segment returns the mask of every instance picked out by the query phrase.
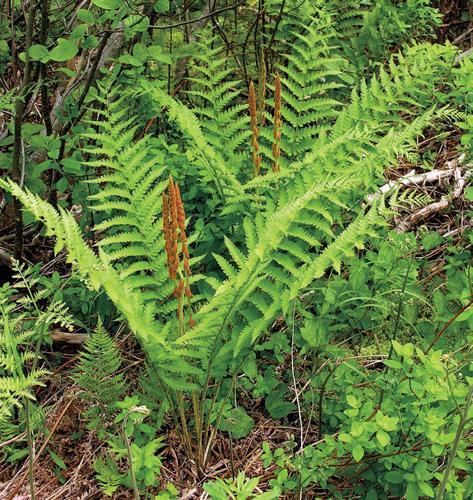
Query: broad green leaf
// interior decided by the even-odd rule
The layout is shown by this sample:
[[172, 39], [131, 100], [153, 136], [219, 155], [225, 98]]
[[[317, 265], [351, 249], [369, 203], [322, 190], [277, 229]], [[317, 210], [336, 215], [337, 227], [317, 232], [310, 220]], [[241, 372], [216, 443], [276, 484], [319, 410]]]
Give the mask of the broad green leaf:
[[435, 496], [434, 491], [428, 482], [419, 482], [418, 485], [419, 489], [423, 492], [422, 493], [430, 498], [432, 498]]
[[62, 177], [57, 181], [56, 186], [56, 188], [59, 193], [64, 193], [66, 190], [68, 186], [68, 182], [66, 177]]
[[265, 398], [265, 406], [271, 417], [277, 419], [282, 418], [286, 416], [290, 413], [296, 408], [293, 403], [285, 400], [284, 397], [286, 392], [285, 389], [280, 389], [273, 392]]
[[95, 22], [95, 18], [93, 13], [86, 9], [78, 9], [77, 14], [78, 19], [88, 24], [92, 24]]
[[248, 415], [242, 407], [238, 407], [225, 412], [220, 422], [219, 427], [222, 430], [230, 433], [233, 438], [239, 439], [248, 435], [253, 428], [254, 422], [253, 418]]
[[385, 479], [389, 482], [393, 484], [400, 484], [404, 482], [404, 478], [403, 474], [399, 471], [390, 471], [385, 474]]
[[123, 64], [127, 64], [135, 67], [139, 67], [142, 66], [143, 62], [139, 60], [139, 59], [128, 54], [123, 54], [123, 55], [119, 57], [119, 62]]
[[84, 49], [88, 49], [97, 47], [99, 43], [98, 38], [94, 35], [88, 35], [85, 39], [82, 44], [82, 46]]
[[469, 201], [473, 201], [473, 187], [470, 186], [465, 189], [465, 199]]
[[348, 443], [352, 441], [352, 436], [349, 434], [345, 432], [340, 432], [339, 436], [339, 440], [343, 442]]
[[155, 12], [161, 13], [163, 12], [167, 12], [169, 9], [169, 0], [157, 0], [155, 3], [154, 8]]
[[436, 443], [431, 446], [431, 448], [432, 454], [435, 456], [439, 456], [443, 453], [444, 447], [441, 445]]
[[58, 45], [51, 50], [49, 55], [50, 59], [59, 62], [61, 62], [69, 60], [77, 54], [78, 50], [78, 45], [71, 40], [67, 40], [63, 38], [58, 38]]
[[79, 25], [75, 27], [71, 34], [71, 40], [78, 40], [82, 38], [86, 33], [88, 28], [87, 24], [79, 24]]
[[82, 164], [78, 161], [72, 158], [66, 158], [61, 161], [61, 163], [63, 170], [67, 173], [77, 175], [81, 173], [82, 171]]
[[389, 367], [395, 369], [402, 369], [403, 366], [402, 363], [397, 360], [389, 359], [388, 359], [384, 361], [384, 364]]
[[358, 462], [362, 459], [364, 455], [364, 451], [363, 447], [359, 444], [356, 444], [353, 449], [352, 452], [353, 457], [356, 462]]
[[126, 18], [123, 23], [126, 29], [133, 33], [138, 33], [146, 31], [149, 25], [149, 18], [137, 15], [131, 15]]
[[348, 404], [353, 408], [359, 408], [361, 405], [360, 401], [354, 395], [350, 394], [349, 394], [346, 396]]
[[392, 345], [394, 349], [395, 352], [400, 356], [404, 355], [403, 354], [403, 347], [398, 341], [394, 340], [392, 340]]
[[60, 67], [55, 71], [63, 73], [70, 78], [72, 78], [76, 76], [76, 72], [66, 67]]
[[390, 443], [390, 438], [388, 433], [387, 433], [383, 430], [378, 430], [376, 433], [376, 437], [378, 441], [383, 448], [386, 446]]
[[93, 4], [105, 10], [110, 10], [118, 8], [122, 4], [123, 4], [122, 0], [93, 0]]
[[33, 44], [29, 49], [29, 54], [32, 60], [38, 61], [43, 60], [41, 61], [45, 62], [44, 60], [48, 58], [49, 54], [49, 52], [47, 48], [43, 45], [37, 44]]
[[319, 348], [328, 343], [329, 331], [329, 320], [321, 318], [319, 319], [307, 319], [304, 324], [300, 331], [301, 335], [303, 338], [311, 348]]
[[422, 244], [425, 250], [428, 251], [435, 248], [444, 242], [444, 239], [436, 232], [430, 232], [426, 234], [425, 234], [422, 239]]
[[465, 321], [469, 319], [473, 316], [473, 307], [471, 306], [465, 310], [458, 316], [456, 320], [457, 322], [461, 322]]

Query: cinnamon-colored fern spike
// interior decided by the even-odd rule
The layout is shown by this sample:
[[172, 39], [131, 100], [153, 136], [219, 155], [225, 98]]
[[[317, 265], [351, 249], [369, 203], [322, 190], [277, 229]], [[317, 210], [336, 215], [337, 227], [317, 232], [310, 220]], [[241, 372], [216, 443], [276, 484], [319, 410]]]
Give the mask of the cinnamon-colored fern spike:
[[175, 189], [177, 209], [177, 217], [178, 227], [180, 231], [181, 249], [183, 257], [183, 265], [187, 276], [190, 277], [191, 273], [189, 262], [190, 258], [187, 245], [187, 240], [185, 230], [185, 212], [180, 193], [179, 187], [175, 184]]
[[[178, 302], [177, 315], [182, 333], [184, 328], [183, 323], [184, 317], [183, 296], [187, 296], [187, 303], [189, 311], [189, 324], [192, 328], [196, 323], [192, 318], [191, 304], [190, 300], [192, 296], [189, 277], [191, 277], [190, 260], [185, 229], [185, 212], [179, 188], [170, 175], [169, 179], [168, 192], [163, 194], [163, 229], [165, 240], [165, 247], [167, 258], [167, 263], [170, 279], [177, 280], [173, 293]], [[185, 280], [179, 270], [180, 262], [178, 245], [180, 240], [181, 244], [182, 262], [185, 274]]]
[[192, 317], [191, 302], [192, 293], [190, 287], [190, 282], [189, 278], [191, 275], [191, 271], [189, 261], [190, 257], [187, 244], [187, 239], [185, 229], [185, 212], [179, 188], [176, 183], [175, 189], [177, 205], [178, 225], [180, 231], [181, 249], [183, 257], [183, 265], [186, 276], [185, 282], [185, 286], [183, 291], [187, 298], [187, 305], [189, 313], [189, 325], [191, 328], [195, 326], [195, 322]]
[[280, 149], [282, 120], [281, 119], [281, 88], [280, 77], [279, 73], [276, 73], [275, 83], [274, 102], [275, 100], [274, 109], [274, 141], [272, 147], [273, 157], [274, 161], [272, 165], [272, 170], [277, 173], [280, 169], [280, 165], [279, 162], [281, 153]]
[[256, 177], [260, 174], [261, 162], [261, 157], [258, 152], [259, 152], [259, 145], [258, 141], [259, 131], [258, 127], [257, 104], [254, 83], [251, 80], [249, 88], [249, 95], [248, 99], [252, 134], [252, 157], [254, 169], [254, 176]]

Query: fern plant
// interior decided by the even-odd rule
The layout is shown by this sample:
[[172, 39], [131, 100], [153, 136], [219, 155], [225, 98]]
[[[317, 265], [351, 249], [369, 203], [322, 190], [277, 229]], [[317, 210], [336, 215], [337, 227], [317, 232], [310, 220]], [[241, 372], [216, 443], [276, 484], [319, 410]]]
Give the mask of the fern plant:
[[73, 380], [85, 391], [82, 397], [92, 404], [85, 412], [85, 416], [90, 420], [89, 427], [97, 430], [101, 433], [116, 410], [116, 404], [122, 397], [127, 388], [122, 375], [118, 373], [122, 360], [120, 352], [114, 340], [104, 331], [103, 326], [99, 323], [97, 330], [86, 339], [83, 350], [80, 355], [79, 362]]
[[[322, 97], [320, 115], [316, 112], [320, 96], [316, 96], [310, 120], [296, 125], [312, 134], [312, 145], [300, 143], [290, 155], [295, 159], [281, 170], [243, 184], [229, 167], [211, 129], [202, 123], [191, 109], [163, 92], [159, 85], [142, 80], [137, 90], [118, 97], [105, 88], [98, 98], [103, 107], [95, 110], [104, 120], [89, 123], [99, 129], [83, 136], [92, 143], [85, 150], [95, 158], [88, 163], [99, 171], [96, 182], [104, 189], [91, 197], [92, 209], [103, 216], [96, 228], [100, 237], [97, 255], [86, 243], [72, 214], [61, 208], [56, 210], [43, 200], [9, 181], [0, 180], [0, 186], [9, 191], [46, 227], [47, 234], [56, 238], [56, 251], [67, 249], [68, 258], [94, 289], [104, 289], [141, 343], [163, 396], [178, 417], [185, 449], [193, 458], [198, 474], [203, 475], [215, 434], [210, 422], [219, 423], [221, 401], [228, 398], [222, 382], [228, 377], [234, 378], [248, 355], [263, 336], [268, 333], [275, 318], [286, 316], [301, 294], [316, 280], [323, 281], [327, 273], [342, 271], [344, 261], [363, 249], [365, 240], [376, 235], [387, 214], [383, 197], [375, 197], [371, 206], [364, 206], [365, 196], [383, 181], [383, 169], [402, 155], [415, 154], [415, 138], [435, 119], [449, 116], [448, 110], [428, 109], [423, 95], [425, 82], [408, 68], [398, 68], [393, 61], [389, 73], [384, 71], [352, 92], [351, 101], [343, 110], [332, 110]], [[165, 155], [151, 138], [135, 139], [136, 126], [127, 106], [129, 96], [148, 99], [157, 114], [166, 109], [170, 120], [181, 131], [183, 140], [197, 160], [202, 183], [212, 184], [220, 200], [220, 213], [232, 212], [232, 230], [225, 237], [226, 253], [213, 255], [222, 273], [204, 276], [208, 292], [202, 297], [188, 295], [192, 322], [183, 322], [181, 289], [176, 282], [179, 266], [168, 277], [167, 272], [177, 238], [164, 238], [162, 226], [168, 232], [169, 206], [164, 218], [161, 197], [167, 182], [164, 168], [156, 165], [156, 157], [164, 161]], [[314, 70], [326, 64], [312, 66], [306, 34], [300, 36], [300, 54], [308, 54], [309, 60], [300, 60]], [[186, 290], [203, 277], [187, 273]], [[180, 230], [185, 232], [185, 213], [180, 205]], [[417, 118], [407, 121], [411, 109], [422, 110]], [[304, 104], [294, 98], [294, 109], [305, 112]], [[311, 124], [321, 121], [326, 124], [315, 131]], [[294, 70], [293, 81], [305, 84]], [[309, 27], [310, 36], [318, 38], [318, 31]], [[340, 86], [330, 84], [327, 90], [336, 91]], [[187, 265], [197, 264], [197, 259], [189, 258]], [[321, 90], [317, 84], [312, 89], [315, 94]], [[314, 50], [322, 58], [330, 55]]]
[[1, 317], [0, 342], [0, 364], [1, 368], [0, 387], [0, 421], [5, 422], [14, 416], [15, 407], [21, 408], [25, 399], [34, 399], [33, 388], [44, 385], [42, 379], [48, 373], [45, 369], [38, 368], [28, 373], [27, 364], [35, 358], [34, 352], [23, 347], [33, 344], [37, 333], [31, 329], [23, 329], [27, 317], [26, 313], [14, 313], [16, 306], [10, 299], [15, 291], [6, 283], [0, 289], [0, 309]]
[[120, 472], [116, 463], [108, 455], [104, 458], [99, 457], [94, 461], [93, 466], [96, 473], [96, 478], [102, 492], [107, 496], [112, 496], [123, 482], [126, 475]]
[[[52, 324], [72, 329], [72, 319], [63, 303], [54, 299], [45, 307], [40, 305], [46, 293], [45, 289], [38, 286], [39, 278], [32, 267], [28, 269], [14, 261], [13, 266], [15, 273], [13, 277], [16, 281], [16, 287], [23, 295], [17, 302], [21, 312], [14, 314], [15, 307], [10, 301], [11, 293], [16, 290], [10, 289], [7, 283], [0, 290], [0, 311], [2, 317], [0, 331], [0, 430], [12, 431], [23, 426], [28, 447], [28, 475], [31, 498], [35, 498], [35, 491], [33, 471], [34, 449], [34, 435], [37, 429], [35, 425], [42, 423], [41, 412], [36, 411], [32, 404], [35, 399], [34, 388], [44, 385], [42, 379], [47, 375], [48, 371], [38, 366], [40, 361], [40, 349]], [[22, 453], [11, 455], [17, 459]]]
[[[12, 416], [15, 408], [21, 408], [25, 401], [34, 400], [34, 387], [44, 385], [42, 380], [49, 371], [38, 367], [40, 354], [39, 350], [42, 342], [47, 341], [46, 336], [51, 325], [60, 326], [67, 329], [72, 328], [73, 320], [62, 302], [52, 299], [46, 306], [40, 305], [47, 291], [39, 285], [39, 278], [35, 270], [14, 262], [13, 267], [14, 271], [15, 289], [7, 283], [0, 288], [0, 308], [1, 318], [0, 341], [0, 365], [1, 369], [0, 386], [0, 418], [4, 420]], [[19, 292], [20, 296], [14, 303], [11, 296]]]

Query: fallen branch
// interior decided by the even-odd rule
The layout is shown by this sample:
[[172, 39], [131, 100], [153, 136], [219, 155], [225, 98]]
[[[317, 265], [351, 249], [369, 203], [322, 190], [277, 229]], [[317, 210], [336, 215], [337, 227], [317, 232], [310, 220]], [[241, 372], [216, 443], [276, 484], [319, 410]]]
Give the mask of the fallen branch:
[[447, 209], [449, 205], [449, 200], [444, 196], [440, 201], [430, 204], [422, 208], [410, 215], [398, 224], [395, 230], [400, 233], [407, 232], [410, 228], [414, 226], [421, 221], [427, 219], [436, 213], [439, 213]]
[[13, 255], [9, 254], [8, 252], [1, 248], [0, 249], [0, 261], [9, 267], [11, 267], [13, 260]]
[[449, 230], [442, 234], [442, 237], [446, 238], [451, 237], [458, 236], [456, 235], [462, 234], [468, 229], [472, 228], [473, 224], [468, 224], [465, 226], [461, 226], [451, 230]]
[[451, 194], [443, 196], [439, 201], [432, 203], [422, 208], [411, 214], [398, 224], [395, 230], [400, 233], [406, 232], [420, 222], [429, 218], [434, 214], [442, 212], [448, 208], [451, 202], [461, 197], [467, 181], [471, 173], [468, 171], [463, 174], [461, 167], [457, 166], [453, 171], [451, 176], [454, 176], [454, 186]]
[[396, 187], [420, 187], [425, 185], [443, 181], [457, 176], [459, 171], [461, 177], [462, 169], [458, 166], [462, 164], [465, 158], [465, 154], [462, 154], [457, 158], [446, 163], [446, 168], [439, 169], [435, 169], [431, 171], [416, 175], [414, 169], [399, 179], [388, 182], [379, 188], [378, 192], [367, 196], [367, 201], [370, 203], [379, 198], [382, 194], [386, 194]]
[[64, 342], [70, 344], [82, 344], [89, 336], [88, 334], [76, 333], [69, 333], [57, 331], [51, 333], [50, 338], [55, 342]]

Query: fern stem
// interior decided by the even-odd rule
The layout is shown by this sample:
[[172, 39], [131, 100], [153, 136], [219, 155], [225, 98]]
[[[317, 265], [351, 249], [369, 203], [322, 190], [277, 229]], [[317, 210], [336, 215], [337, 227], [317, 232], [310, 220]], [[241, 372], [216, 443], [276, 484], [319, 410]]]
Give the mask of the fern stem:
[[[34, 471], [34, 440], [33, 431], [31, 425], [31, 412], [30, 401], [25, 397], [26, 422], [26, 426], [28, 449], [29, 464], [28, 465], [28, 474], [31, 498], [33, 500], [35, 500]], [[40, 323], [39, 334], [35, 347], [34, 356], [31, 368], [31, 373], [35, 372], [38, 365], [41, 345], [46, 332], [47, 324], [44, 320]], [[34, 308], [39, 317], [41, 317], [41, 312], [27, 278], [19, 267], [18, 272], [25, 286]]]
[[[225, 405], [229, 398], [234, 388], [236, 381], [236, 375], [232, 375], [232, 382], [229, 388], [228, 392], [226, 396], [222, 398], [219, 410], [218, 409], [215, 425], [217, 429], [220, 424], [221, 418], [222, 418]], [[209, 444], [212, 438], [208, 438], [210, 425], [208, 423], [205, 430], [206, 442], [206, 447], [209, 448]], [[215, 396], [212, 402], [212, 410], [217, 398], [218, 392], [216, 392]], [[217, 391], [219, 391], [221, 386], [219, 382]], [[208, 415], [211, 416], [211, 410]]]
[[134, 493], [134, 500], [140, 500], [140, 495], [137, 483], [136, 478], [133, 462], [131, 446], [129, 439], [127, 435], [126, 430], [128, 418], [132, 410], [131, 408], [125, 416], [122, 427], [124, 438], [125, 443], [127, 451], [127, 456], [129, 464], [131, 479], [132, 484]]
[[223, 189], [221, 184], [220, 177], [213, 167], [207, 156], [203, 150], [202, 152], [202, 156], [205, 160], [206, 161], [208, 166], [211, 171], [214, 178], [216, 188], [220, 197], [222, 202], [225, 202], [225, 199]]
[[[230, 319], [233, 314], [234, 310], [239, 298], [239, 293], [236, 293], [217, 333], [216, 337], [209, 354], [209, 360], [206, 371], [201, 400], [201, 405], [203, 408], [207, 394], [211, 376], [211, 372], [215, 355], [215, 351], [229, 319]], [[255, 265], [255, 267], [243, 286], [240, 290], [240, 293], [245, 291], [247, 287], [251, 284], [255, 276], [257, 276], [261, 270], [261, 265]], [[210, 418], [210, 411], [206, 418], [205, 429], [206, 435], [208, 431]], [[200, 432], [202, 432], [204, 428], [200, 428]], [[206, 443], [207, 448], [210, 443]]]
[[26, 422], [26, 429], [28, 449], [28, 476], [31, 500], [35, 500], [36, 496], [35, 495], [34, 472], [34, 460], [33, 437], [31, 423], [31, 410], [29, 398], [25, 398]]
[[204, 473], [204, 461], [203, 445], [202, 432], [199, 431], [202, 427], [201, 423], [203, 419], [203, 406], [199, 405], [199, 401], [196, 394], [194, 392], [192, 395], [192, 400], [194, 415], [196, 434], [196, 441], [197, 445], [196, 454], [196, 464], [197, 472], [199, 476]]
[[260, 174], [261, 162], [261, 157], [259, 154], [259, 146], [258, 139], [259, 135], [258, 122], [257, 99], [254, 84], [251, 80], [249, 87], [248, 101], [252, 134], [251, 144], [252, 148], [253, 176], [256, 177]]
[[177, 406], [179, 414], [183, 433], [184, 441], [184, 445], [187, 449], [188, 455], [192, 457], [192, 441], [187, 424], [184, 405], [184, 400], [182, 392], [177, 392], [177, 399], [178, 403]]

